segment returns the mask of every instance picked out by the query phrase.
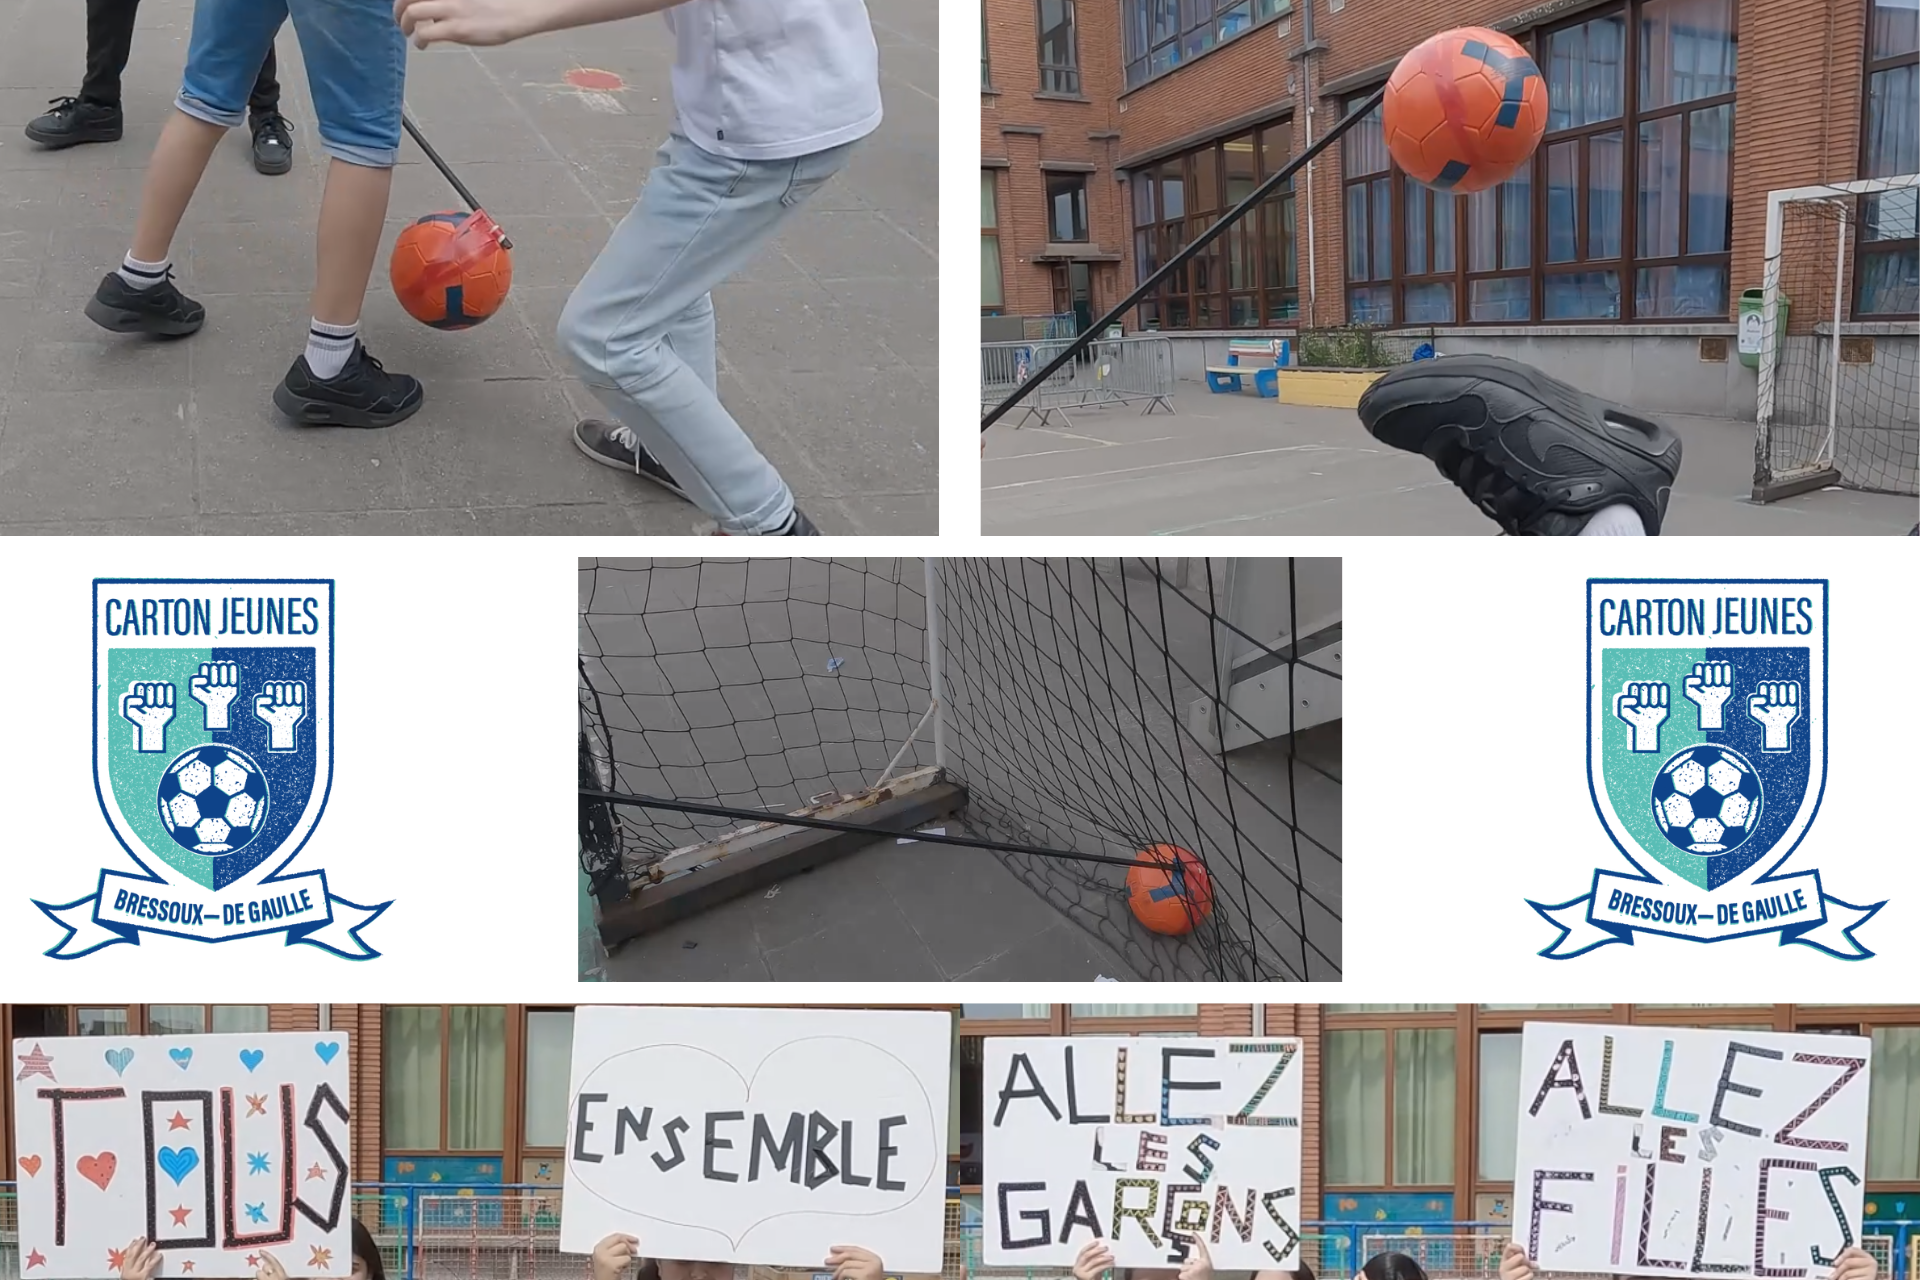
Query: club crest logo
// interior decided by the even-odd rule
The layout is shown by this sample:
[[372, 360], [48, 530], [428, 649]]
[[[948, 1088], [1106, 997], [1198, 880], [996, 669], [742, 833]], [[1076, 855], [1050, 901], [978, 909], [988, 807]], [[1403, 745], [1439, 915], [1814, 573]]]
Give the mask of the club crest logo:
[[357, 960], [378, 955], [358, 935], [388, 904], [364, 907], [330, 895], [324, 871], [281, 874], [308, 841], [323, 815], [332, 779], [334, 731], [334, 584], [327, 580], [215, 580], [99, 579], [93, 596], [93, 771], [100, 812], [142, 875], [103, 869], [95, 894], [64, 905], [36, 903], [68, 933], [46, 954], [70, 960], [118, 943], [139, 944], [142, 931], [210, 942], [273, 933]]
[[1707, 942], [1767, 933], [1850, 960], [1873, 955], [1852, 934], [1884, 904], [1856, 906], [1824, 894], [1818, 870], [1781, 873], [1817, 816], [1826, 778], [1828, 735], [1828, 583], [1824, 580], [1721, 580], [1595, 579], [1587, 584], [1587, 760], [1591, 797], [1600, 822], [1635, 874], [1596, 869], [1590, 894], [1561, 904], [1529, 903], [1562, 933], [1540, 954], [1564, 960], [1616, 942], [1632, 945], [1636, 931]]

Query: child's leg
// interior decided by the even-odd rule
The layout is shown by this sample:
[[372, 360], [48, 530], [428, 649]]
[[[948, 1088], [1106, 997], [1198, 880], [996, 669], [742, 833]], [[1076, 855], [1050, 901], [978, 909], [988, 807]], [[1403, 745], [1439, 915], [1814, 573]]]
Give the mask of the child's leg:
[[322, 146], [332, 159], [319, 220], [313, 305], [315, 318], [331, 326], [357, 323], [383, 227], [400, 139], [406, 41], [393, 19], [391, 0], [293, 0], [291, 12], [308, 72]]
[[121, 104], [121, 77], [130, 55], [134, 28], [139, 0], [87, 0], [87, 53], [86, 72], [79, 96], [84, 101], [118, 109]]
[[727, 533], [754, 534], [780, 529], [793, 512], [792, 493], [720, 402], [714, 382], [713, 321], [709, 290], [745, 265], [808, 195], [844, 165], [851, 147], [778, 162], [744, 162], [708, 154], [676, 132], [664, 147], [639, 200], [572, 295], [560, 321], [558, 340], [581, 369], [588, 386]]
[[187, 64], [174, 116], [168, 121], [148, 167], [131, 256], [147, 262], [165, 261], [176, 230], [212, 153], [226, 129], [240, 124], [261, 64], [285, 15], [284, 0], [198, 0], [195, 6]]
[[419, 383], [407, 375], [390, 373], [367, 355], [358, 338], [358, 324], [381, 235], [400, 140], [406, 42], [394, 20], [390, 0], [291, 0], [290, 11], [307, 69], [321, 143], [331, 159], [316, 235], [316, 271], [307, 346], [273, 395], [278, 407], [302, 424], [386, 427], [414, 414], [424, 399]]

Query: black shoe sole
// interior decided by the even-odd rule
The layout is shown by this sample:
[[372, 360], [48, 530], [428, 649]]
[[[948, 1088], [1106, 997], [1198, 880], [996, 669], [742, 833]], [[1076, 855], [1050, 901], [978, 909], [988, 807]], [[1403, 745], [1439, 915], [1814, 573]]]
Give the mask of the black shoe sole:
[[264, 175], [275, 176], [286, 174], [291, 170], [293, 163], [292, 157], [290, 153], [280, 156], [275, 163], [264, 162], [260, 154], [256, 149], [253, 155], [253, 163], [256, 171]]
[[325, 401], [304, 399], [294, 394], [283, 381], [273, 391], [273, 399], [277, 408], [296, 424], [307, 426], [332, 426], [373, 429], [390, 427], [414, 415], [424, 403], [424, 393], [400, 409], [386, 413], [378, 413]]
[[37, 130], [30, 122], [24, 130], [26, 136], [32, 141], [46, 149], [56, 150], [89, 143], [121, 141], [123, 134], [123, 126], [115, 126], [108, 130], [93, 129], [52, 134]]
[[86, 303], [84, 310], [88, 318], [103, 328], [116, 333], [135, 333], [167, 337], [182, 337], [196, 333], [204, 325], [204, 314], [190, 321], [157, 316], [149, 313], [111, 306], [95, 296]]

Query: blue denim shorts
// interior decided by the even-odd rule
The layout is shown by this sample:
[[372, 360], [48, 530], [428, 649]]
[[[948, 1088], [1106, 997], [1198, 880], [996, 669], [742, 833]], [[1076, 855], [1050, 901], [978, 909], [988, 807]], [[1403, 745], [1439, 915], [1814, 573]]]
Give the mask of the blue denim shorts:
[[212, 124], [233, 128], [244, 121], [249, 94], [280, 26], [291, 16], [306, 68], [323, 150], [339, 160], [367, 167], [393, 167], [400, 142], [407, 42], [394, 19], [392, 0], [196, 0], [184, 83], [175, 105], [184, 113]]

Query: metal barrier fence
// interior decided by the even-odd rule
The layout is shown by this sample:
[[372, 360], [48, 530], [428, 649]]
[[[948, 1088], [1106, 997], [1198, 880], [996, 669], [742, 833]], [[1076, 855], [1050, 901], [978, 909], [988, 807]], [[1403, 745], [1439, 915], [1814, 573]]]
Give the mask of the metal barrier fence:
[[[1128, 337], [1098, 340], [1063, 367], [1021, 403], [1026, 415], [1015, 425], [1020, 427], [1037, 414], [1043, 427], [1057, 415], [1062, 425], [1072, 423], [1067, 411], [1143, 402], [1149, 414], [1160, 408], [1173, 413], [1174, 369], [1172, 341], [1165, 337]], [[1049, 341], [982, 343], [981, 401], [990, 409], [1067, 348], [1070, 339]]]
[[[559, 1252], [560, 1192], [558, 1186], [516, 1185], [453, 1189], [429, 1184], [356, 1184], [352, 1198], [353, 1214], [366, 1224], [381, 1252], [388, 1280], [584, 1280], [592, 1274], [588, 1258]], [[16, 1188], [12, 1183], [0, 1183], [0, 1280], [21, 1280]], [[964, 1280], [960, 1201], [948, 1199], [942, 1280]], [[757, 1267], [748, 1269], [747, 1280], [782, 1280], [786, 1277], [815, 1275], [811, 1270]]]

